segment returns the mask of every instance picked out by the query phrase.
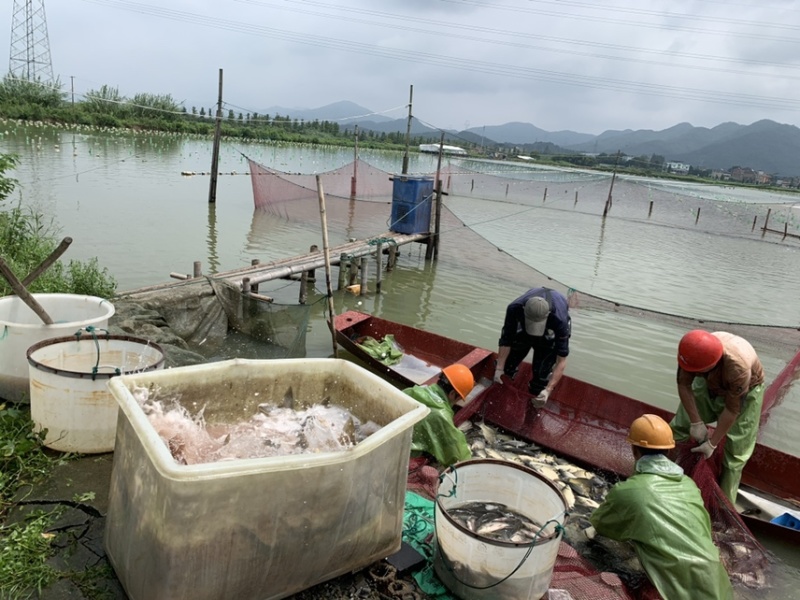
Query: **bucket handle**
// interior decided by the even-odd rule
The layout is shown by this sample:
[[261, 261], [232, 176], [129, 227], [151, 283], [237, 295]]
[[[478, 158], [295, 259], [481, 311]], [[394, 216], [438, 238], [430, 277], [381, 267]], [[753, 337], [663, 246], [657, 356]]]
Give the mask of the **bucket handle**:
[[[95, 344], [97, 354], [95, 366], [92, 369], [92, 376], [91, 374], [92, 381], [95, 381], [99, 371], [100, 355], [100, 350], [97, 333], [98, 329], [91, 325], [76, 331], [74, 335], [77, 341], [79, 341], [84, 331], [92, 336], [92, 338]], [[104, 331], [106, 339], [110, 339], [110, 332], [106, 329], [100, 329], [100, 331]], [[115, 371], [115, 375], [121, 375], [121, 370], [116, 366]]]
[[[527, 551], [518, 564], [508, 575], [495, 582], [485, 586], [476, 586], [461, 580], [457, 575], [448, 560], [437, 537], [436, 540], [437, 550], [444, 566], [452, 575], [455, 580], [467, 587], [478, 590], [483, 590], [492, 588], [501, 584], [510, 578], [521, 568], [528, 558], [533, 550], [540, 535], [550, 523], [554, 524], [554, 530], [556, 534], [563, 534], [564, 528], [562, 524], [555, 517], [544, 523], [529, 544]], [[448, 494], [437, 494], [437, 497], [450, 497], [455, 496], [457, 485], [457, 470], [453, 469], [453, 475], [456, 477], [451, 477], [451, 481], [453, 486]], [[448, 474], [442, 473], [439, 478], [441, 484]], [[434, 511], [434, 532], [436, 529], [435, 525], [436, 517], [436, 511]], [[567, 515], [564, 511], [563, 515]]]

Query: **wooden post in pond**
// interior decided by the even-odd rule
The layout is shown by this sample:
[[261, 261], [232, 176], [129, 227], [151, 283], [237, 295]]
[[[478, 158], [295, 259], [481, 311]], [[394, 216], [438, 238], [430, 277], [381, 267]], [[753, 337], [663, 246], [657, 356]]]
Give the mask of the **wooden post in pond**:
[[302, 305], [306, 304], [308, 293], [307, 284], [308, 286], [308, 271], [304, 270], [301, 274], [300, 282], [299, 299], [299, 303]]
[[396, 244], [390, 244], [388, 251], [389, 251], [386, 268], [387, 272], [393, 270], [396, 264], [397, 248]]
[[209, 203], [215, 203], [216, 199], [219, 153], [219, 148], [221, 133], [222, 109], [223, 85], [223, 70], [219, 68], [219, 85], [214, 140], [213, 144], [211, 172], [209, 195]]
[[652, 214], [654, 201], [651, 200], [649, 203], [648, 218], [650, 218]]
[[604, 208], [602, 217], [604, 218], [607, 216], [612, 204], [612, 196], [613, 188], [616, 176], [617, 167], [621, 152], [619, 149], [616, 158], [609, 191], [607, 199]]
[[701, 210], [701, 207], [698, 207], [696, 215], [695, 224], [697, 224], [698, 223]]
[[361, 271], [360, 284], [360, 288], [359, 295], [365, 295], [367, 291], [368, 265], [367, 257], [365, 256], [360, 258], [360, 267]]
[[382, 243], [378, 242], [377, 246], [376, 259], [376, 293], [380, 294], [382, 285]]
[[194, 261], [193, 266], [193, 278], [198, 278], [202, 276], [202, 274], [201, 261]]
[[442, 201], [442, 191], [441, 193], [442, 183], [440, 177], [445, 133], [442, 130], [440, 138], [440, 144], [435, 183], [435, 192], [434, 227], [433, 236], [428, 238], [426, 252], [426, 261], [436, 257], [440, 230], [441, 207]]
[[576, 189], [575, 194], [574, 203], [573, 207], [575, 207], [577, 205], [578, 201], [578, 192]]
[[[316, 281], [315, 269], [310, 269], [309, 272], [308, 277], [308, 281], [315, 283]], [[317, 245], [311, 245], [310, 248], [309, 252], [311, 253], [315, 253], [319, 251], [319, 249]]]
[[[255, 293], [257, 294], [259, 290], [259, 287], [258, 283], [255, 283], [250, 285], [250, 289], [251, 293]], [[251, 266], [256, 266], [261, 263], [259, 259], [252, 259], [251, 262]]]
[[351, 181], [351, 193], [350, 191], [351, 198], [355, 198], [357, 194], [357, 173], [358, 151], [358, 126], [356, 123], [355, 128], [354, 153], [353, 170], [353, 175]]
[[348, 277], [348, 286], [354, 285], [359, 271], [359, 265], [353, 256], [349, 262]]
[[751, 232], [754, 231], [757, 221], [757, 214], [754, 218], [753, 223], [751, 228]]
[[347, 253], [340, 253], [339, 263], [338, 280], [337, 284], [339, 291], [345, 287], [346, 277], [346, 269], [348, 268]]
[[316, 180], [320, 210], [322, 229], [324, 258], [326, 278], [326, 290], [328, 298], [329, 319], [328, 323], [332, 338], [333, 354], [334, 358], [338, 358], [338, 351], [333, 320], [335, 315], [332, 293], [331, 274], [331, 268], [329, 252], [328, 235], [324, 193], [321, 180], [320, 175], [316, 175]]
[[762, 236], [763, 238], [768, 228], [768, 225], [771, 213], [771, 207], [767, 212], [764, 225], [762, 229]]
[[405, 150], [402, 165], [402, 174], [407, 174], [409, 165], [409, 152], [410, 136], [412, 121], [413, 86], [411, 84], [409, 98], [407, 127], [405, 141]]
[[548, 189], [547, 186], [544, 190], [543, 199], [542, 201], [544, 205], [545, 201], [546, 203]]

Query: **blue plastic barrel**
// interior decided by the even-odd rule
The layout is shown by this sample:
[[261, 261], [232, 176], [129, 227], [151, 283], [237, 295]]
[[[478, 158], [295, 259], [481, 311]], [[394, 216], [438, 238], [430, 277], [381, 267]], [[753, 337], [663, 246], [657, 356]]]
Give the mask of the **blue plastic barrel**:
[[430, 231], [432, 199], [434, 183], [432, 178], [427, 176], [395, 175], [393, 179], [393, 189], [390, 231], [407, 234], [426, 233]]

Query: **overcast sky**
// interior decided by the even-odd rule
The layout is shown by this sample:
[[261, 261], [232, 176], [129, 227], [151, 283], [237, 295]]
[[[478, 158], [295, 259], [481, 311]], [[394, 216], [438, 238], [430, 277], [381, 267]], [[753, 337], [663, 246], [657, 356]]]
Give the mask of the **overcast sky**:
[[[128, 98], [138, 93], [169, 94], [188, 109], [216, 104], [219, 68], [224, 70], [224, 102], [237, 112], [264, 112], [268, 107], [315, 108], [345, 99], [392, 118], [405, 118], [412, 84], [414, 117], [437, 128], [459, 129], [521, 121], [549, 131], [571, 130], [595, 135], [610, 129], [664, 129], [682, 122], [710, 128], [727, 121], [748, 125], [763, 118], [800, 126], [800, 1], [790, 0], [386, 0], [44, 0], [53, 70], [68, 94], [73, 84], [76, 96], [109, 84]], [[0, 43], [9, 57], [13, 5], [25, 5], [25, 0], [6, 0], [0, 9], [4, 24]]]

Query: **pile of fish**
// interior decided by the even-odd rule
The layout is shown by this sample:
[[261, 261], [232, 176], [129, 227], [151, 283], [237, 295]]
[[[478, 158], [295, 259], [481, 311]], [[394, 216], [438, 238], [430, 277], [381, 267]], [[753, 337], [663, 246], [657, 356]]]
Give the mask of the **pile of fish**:
[[193, 415], [177, 399], [159, 400], [152, 398], [145, 388], [137, 388], [133, 394], [154, 428], [169, 449], [176, 462], [185, 465], [310, 453], [345, 451], [379, 430], [380, 426], [371, 421], [362, 422], [347, 409], [330, 403], [329, 397], [304, 409], [296, 408], [290, 389], [280, 405], [269, 403], [258, 404], [258, 413], [234, 423], [206, 423], [203, 409]]
[[[596, 536], [588, 517], [603, 501], [609, 489], [616, 481], [608, 481], [601, 475], [582, 468], [535, 445], [506, 434], [483, 422], [467, 422], [460, 427], [465, 434], [474, 458], [489, 458], [517, 463], [532, 469], [553, 483], [561, 492], [570, 510], [564, 528], [563, 539], [580, 554], [592, 562], [598, 570], [616, 572], [632, 589], [638, 587], [648, 579], [632, 544], [614, 541], [603, 536]], [[730, 530], [720, 531], [715, 529], [713, 537], [732, 581], [757, 589], [768, 585], [765, 571], [769, 567], [762, 548], [755, 548], [742, 543], [737, 531]], [[493, 525], [477, 516], [473, 522], [480, 523], [482, 527], [498, 527], [506, 537], [514, 535], [513, 529], [503, 531], [499, 522]]]
[[501, 503], [471, 502], [448, 508], [447, 514], [464, 527], [482, 537], [504, 542], [523, 544], [530, 544], [535, 541], [542, 525]]
[[[647, 578], [632, 544], [616, 542], [601, 536], [596, 537], [588, 518], [604, 499], [608, 491], [615, 481], [608, 481], [601, 475], [574, 464], [536, 445], [499, 431], [486, 423], [466, 421], [459, 427], [465, 434], [474, 459], [487, 458], [517, 463], [533, 470], [554, 484], [566, 501], [569, 513], [564, 526], [563, 539], [580, 554], [592, 561], [600, 571], [612, 571], [620, 575], [626, 583], [635, 587]], [[506, 542], [517, 533], [511, 520], [499, 516], [495, 523], [488, 519], [488, 514], [486, 519], [476, 514], [471, 522], [487, 530], [497, 527]], [[525, 527], [520, 524], [518, 532], [524, 536]], [[466, 525], [473, 532], [481, 535], [478, 530]]]

